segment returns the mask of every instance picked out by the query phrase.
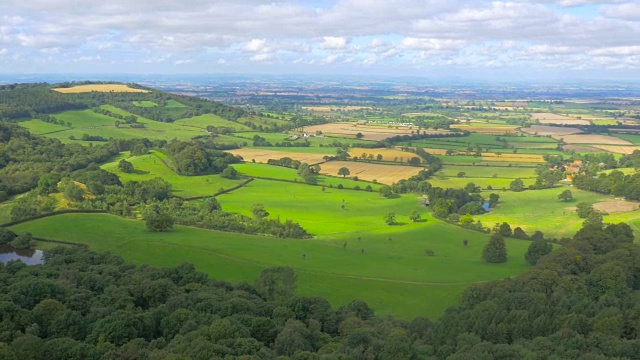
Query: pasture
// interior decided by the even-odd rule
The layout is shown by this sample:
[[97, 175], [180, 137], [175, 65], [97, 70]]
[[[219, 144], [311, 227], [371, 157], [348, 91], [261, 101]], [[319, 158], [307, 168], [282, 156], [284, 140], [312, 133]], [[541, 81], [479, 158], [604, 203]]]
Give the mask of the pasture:
[[[524, 257], [529, 241], [507, 240], [509, 262], [502, 264], [486, 264], [481, 259], [482, 249], [487, 240], [486, 235], [445, 224], [431, 218], [425, 223], [417, 224], [409, 229], [362, 233], [359, 242], [354, 234], [337, 234], [335, 240], [293, 240], [220, 232], [181, 226], [168, 233], [149, 233], [141, 221], [128, 220], [105, 214], [65, 214], [16, 225], [11, 229], [20, 233], [29, 231], [35, 236], [87, 244], [94, 250], [111, 252], [137, 264], [148, 264], [156, 266], [171, 266], [187, 261], [194, 263], [197, 269], [215, 278], [236, 282], [254, 280], [262, 269], [269, 266], [290, 266], [298, 272], [298, 294], [310, 296], [324, 296], [335, 306], [343, 305], [354, 299], [362, 299], [375, 309], [379, 315], [390, 313], [405, 319], [421, 316], [438, 317], [453, 303], [457, 301], [462, 291], [469, 283], [500, 279], [519, 274], [527, 268]], [[436, 255], [431, 257], [425, 256], [426, 248], [432, 249]], [[463, 247], [462, 238], [469, 241], [469, 247]]]
[[350, 172], [349, 178], [356, 176], [360, 179], [370, 181], [376, 180], [377, 182], [389, 185], [403, 179], [407, 179], [416, 174], [424, 168], [420, 167], [397, 165], [385, 165], [360, 161], [330, 161], [321, 165], [321, 173], [334, 176], [338, 176], [338, 170], [343, 167], [349, 168]]
[[251, 129], [245, 125], [230, 121], [222, 118], [214, 114], [205, 114], [201, 115], [177, 120], [175, 124], [194, 127], [205, 129], [207, 126], [224, 127], [232, 128], [236, 131], [250, 131]]
[[[124, 183], [131, 181], [144, 181], [159, 177], [167, 181], [172, 184], [172, 194], [178, 196], [186, 198], [211, 195], [217, 193], [221, 188], [228, 189], [238, 185], [242, 182], [241, 178], [236, 180], [223, 178], [219, 175], [186, 176], [178, 175], [162, 161], [163, 154], [158, 152], [153, 152], [144, 156], [128, 157], [128, 153], [124, 153], [112, 162], [101, 165], [103, 169], [116, 174], [120, 179]], [[124, 173], [118, 169], [118, 164], [121, 159], [125, 159], [133, 164], [135, 169], [135, 173]]]
[[[506, 221], [514, 228], [518, 226], [530, 234], [537, 230], [543, 231], [547, 237], [571, 237], [580, 227], [583, 221], [575, 213], [575, 204], [582, 202], [593, 204], [613, 200], [613, 197], [601, 195], [573, 188], [570, 189], [573, 195], [574, 201], [570, 202], [562, 202], [556, 197], [566, 188], [558, 187], [559, 188], [518, 192], [500, 192], [500, 202], [497, 208], [492, 209], [489, 213], [477, 216], [485, 225]], [[612, 213], [605, 217], [605, 222], [618, 222], [621, 216], [629, 218], [640, 218], [640, 211], [635, 211], [631, 213]]]
[[132, 102], [135, 106], [147, 108], [156, 107], [158, 106], [158, 104], [152, 101], [134, 101]]
[[123, 84], [90, 84], [86, 85], [79, 85], [71, 87], [65, 88], [56, 88], [51, 90], [66, 94], [72, 94], [90, 92], [120, 92], [143, 93], [148, 93], [149, 91], [141, 89], [132, 88], [127, 85]]
[[477, 124], [455, 124], [450, 127], [455, 129], [471, 131], [471, 132], [483, 134], [493, 134], [497, 135], [508, 134], [512, 134], [516, 133], [517, 126], [507, 125], [503, 126], [492, 124], [493, 125]]
[[475, 165], [471, 166], [457, 165], [446, 165], [435, 175], [439, 175], [441, 174], [448, 177], [454, 177], [463, 171], [467, 176], [474, 177], [499, 178], [507, 178], [511, 179], [522, 178], [536, 178], [535, 168], [506, 167], [500, 166], [492, 166], [487, 165]]

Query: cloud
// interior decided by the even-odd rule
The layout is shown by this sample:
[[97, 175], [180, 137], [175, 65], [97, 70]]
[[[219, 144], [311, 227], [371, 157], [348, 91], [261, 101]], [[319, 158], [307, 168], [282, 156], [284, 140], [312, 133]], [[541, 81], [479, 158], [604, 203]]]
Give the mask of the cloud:
[[[13, 55], [22, 54], [25, 64], [3, 64], [3, 71], [21, 71], [31, 64], [46, 64], [53, 54], [60, 69], [69, 70], [62, 65], [82, 56], [101, 57], [101, 63], [122, 65], [122, 71], [150, 67], [158, 71], [170, 71], [176, 63], [206, 72], [206, 65], [225, 59], [239, 70], [259, 71], [261, 64], [278, 65], [281, 72], [289, 72], [294, 65], [342, 69], [357, 69], [370, 66], [385, 67], [388, 73], [402, 73], [407, 65], [444, 67], [455, 73], [462, 65], [471, 69], [497, 66], [546, 67], [595, 69], [605, 71], [622, 66], [632, 69], [640, 69], [637, 52], [640, 41], [640, 3], [631, 0], [335, 0], [324, 2], [299, 0], [247, 1], [217, 0], [214, 5], [208, 0], [155, 0], [152, 7], [150, 0], [85, 0], [79, 7], [77, 0], [2, 0], [0, 5], [0, 48]], [[167, 54], [176, 54], [176, 58], [165, 58]], [[90, 70], [91, 60], [82, 70]]]
[[0, 48], [0, 57], [3, 57], [9, 54], [9, 50], [5, 48]]
[[219, 60], [218, 58], [217, 64], [220, 65], [224, 65], [227, 61], [225, 59], [221, 58]]
[[335, 50], [340, 50], [345, 49], [349, 41], [347, 38], [343, 37], [339, 37], [325, 36], [320, 46], [322, 49]]
[[270, 50], [266, 45], [266, 39], [253, 39], [247, 43], [243, 48], [244, 51], [251, 52], [269, 52]]
[[273, 59], [273, 55], [272, 54], [260, 53], [250, 57], [250, 61], [257, 62], [264, 62]]

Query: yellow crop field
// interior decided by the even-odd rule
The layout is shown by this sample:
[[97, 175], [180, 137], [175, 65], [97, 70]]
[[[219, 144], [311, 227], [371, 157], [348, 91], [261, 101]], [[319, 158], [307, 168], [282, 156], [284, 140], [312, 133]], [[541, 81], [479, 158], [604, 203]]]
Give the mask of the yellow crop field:
[[[315, 133], [316, 131], [320, 131], [324, 134], [329, 134], [338, 136], [353, 137], [358, 133], [363, 133], [363, 140], [372, 140], [379, 141], [391, 137], [399, 135], [409, 135], [418, 131], [417, 127], [412, 127], [394, 126], [390, 127], [386, 126], [370, 126], [358, 124], [353, 122], [351, 123], [334, 123], [305, 127], [305, 131], [308, 133]], [[426, 133], [433, 134], [449, 133], [447, 131], [441, 130], [436, 131], [432, 130], [426, 130]], [[421, 133], [425, 131], [420, 129]]]
[[460, 124], [451, 125], [451, 128], [465, 130], [472, 132], [487, 134], [494, 134], [499, 135], [507, 133], [516, 133], [516, 126], [479, 126]]
[[139, 89], [135, 89], [123, 84], [90, 84], [86, 85], [80, 85], [67, 88], [60, 88], [52, 89], [61, 93], [70, 94], [90, 92], [128, 92], [147, 93], [147, 90]]
[[365, 109], [369, 110], [374, 108], [366, 106], [303, 106], [302, 109], [312, 111], [321, 112], [342, 111], [346, 111], [361, 110]]
[[579, 128], [565, 127], [559, 127], [539, 125], [533, 125], [527, 128], [522, 128], [521, 131], [529, 134], [533, 134], [541, 136], [549, 136], [547, 135], [556, 136], [564, 136], [573, 134], [577, 134], [582, 132]]
[[557, 139], [562, 138], [566, 143], [571, 144], [589, 144], [612, 145], [634, 145], [628, 141], [612, 136], [605, 135], [587, 134], [582, 134], [578, 135], [558, 135], [552, 136]]
[[498, 155], [494, 153], [482, 153], [482, 161], [505, 162], [516, 162], [539, 163], [544, 163], [543, 155], [533, 154], [502, 154]]
[[306, 163], [311, 164], [319, 163], [325, 161], [323, 156], [331, 156], [331, 154], [321, 154], [305, 153], [282, 151], [266, 150], [247, 148], [243, 148], [241, 149], [227, 150], [227, 152], [237, 155], [242, 156], [245, 161], [250, 161], [254, 160], [260, 163], [266, 163], [270, 159], [277, 160], [286, 157]]
[[531, 118], [538, 121], [542, 124], [550, 124], [573, 125], [588, 125], [591, 123], [587, 120], [583, 119], [577, 119], [577, 117], [567, 116], [557, 114], [549, 113], [532, 113]]
[[374, 164], [365, 162], [345, 161], [331, 161], [321, 165], [321, 173], [327, 175], [338, 176], [338, 170], [345, 166], [350, 172], [350, 177], [356, 176], [360, 179], [370, 181], [377, 180], [377, 182], [385, 184], [391, 184], [403, 179], [406, 179], [416, 174], [424, 168], [419, 167], [396, 165], [388, 165]]
[[356, 157], [361, 158], [363, 154], [367, 154], [367, 158], [369, 154], [373, 154], [375, 160], [378, 154], [383, 156], [382, 161], [392, 161], [407, 162], [410, 158], [415, 157], [419, 157], [415, 154], [410, 152], [402, 151], [398, 149], [378, 148], [374, 149], [364, 148], [350, 148], [349, 153], [352, 157]]
[[640, 146], [627, 146], [605, 145], [594, 145], [591, 147], [595, 148], [609, 152], [621, 154], [628, 155], [632, 153], [636, 150], [640, 150]]

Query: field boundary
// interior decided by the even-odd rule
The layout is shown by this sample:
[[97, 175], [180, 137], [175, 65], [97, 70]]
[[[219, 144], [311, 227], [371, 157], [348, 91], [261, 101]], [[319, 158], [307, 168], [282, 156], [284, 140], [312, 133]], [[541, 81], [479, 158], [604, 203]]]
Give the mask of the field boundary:
[[[238, 185], [231, 188], [220, 191], [212, 195], [207, 195], [188, 198], [182, 198], [183, 200], [188, 201], [198, 200], [210, 197], [214, 197], [228, 193], [234, 191], [243, 187], [256, 179], [252, 177], [246, 180]], [[176, 196], [173, 197], [181, 198], [182, 197]]]
[[5, 223], [0, 225], [0, 227], [8, 227], [28, 222], [52, 216], [70, 213], [89, 213], [87, 214], [96, 213], [109, 213], [105, 210], [95, 209], [66, 209], [64, 210], [59, 210], [26, 218]]

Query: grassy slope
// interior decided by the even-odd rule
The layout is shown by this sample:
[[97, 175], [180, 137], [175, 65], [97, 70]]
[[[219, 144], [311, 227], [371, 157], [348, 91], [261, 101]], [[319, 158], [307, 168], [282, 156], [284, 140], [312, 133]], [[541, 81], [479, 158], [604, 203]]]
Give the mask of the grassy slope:
[[[524, 241], [508, 240], [509, 262], [498, 265], [489, 265], [480, 260], [481, 251], [487, 239], [485, 235], [453, 227], [431, 219], [412, 230], [393, 233], [372, 233], [359, 240], [351, 239], [346, 250], [342, 247], [343, 241], [291, 240], [218, 232], [179, 226], [171, 233], [151, 233], [146, 230], [143, 222], [122, 219], [114, 216], [101, 214], [65, 214], [18, 225], [12, 228], [18, 232], [30, 231], [37, 236], [83, 243], [98, 251], [111, 251], [134, 263], [161, 266], [175, 265], [185, 261], [193, 262], [199, 270], [207, 272], [214, 277], [236, 282], [243, 280], [252, 281], [264, 267], [275, 265], [291, 266], [299, 272], [299, 294], [325, 296], [335, 305], [344, 304], [352, 299], [363, 299], [375, 308], [379, 314], [391, 313], [404, 318], [419, 316], [438, 316], [459, 298], [466, 282], [491, 280], [519, 274], [527, 268], [523, 256], [529, 243]], [[434, 249], [436, 256], [427, 258], [423, 253], [426, 248]], [[468, 249], [462, 246], [462, 238], [470, 240]]]
[[512, 179], [519, 178], [527, 178], [536, 177], [535, 169], [531, 168], [506, 167], [488, 166], [482, 166], [478, 165], [474, 166], [467, 166], [445, 165], [442, 170], [437, 173], [440, 174], [451, 177], [455, 177], [460, 172], [465, 172], [468, 177], [486, 177], [490, 178], [497, 174], [497, 178], [508, 178]]
[[[568, 203], [559, 201], [557, 197], [564, 189], [560, 188], [526, 191], [517, 193], [511, 192], [497, 192], [500, 196], [500, 205], [489, 213], [477, 217], [486, 225], [492, 225], [493, 223], [506, 221], [513, 227], [521, 226], [526, 232], [530, 233], [536, 230], [541, 230], [550, 237], [571, 237], [580, 227], [583, 221], [571, 210], [566, 208], [575, 207], [578, 202], [596, 203], [600, 199], [605, 199], [610, 197], [580, 190], [575, 188], [571, 188], [572, 193], [575, 200]], [[621, 213], [605, 216], [605, 222], [636, 221], [640, 218], [640, 211], [635, 211], [628, 213]], [[636, 223], [636, 236], [640, 235]]]
[[175, 124], [196, 127], [204, 129], [208, 126], [211, 125], [220, 127], [221, 126], [232, 128], [238, 131], [250, 131], [251, 129], [247, 126], [230, 121], [222, 118], [214, 114], [206, 114], [202, 115], [189, 118], [186, 118], [175, 121]]
[[[234, 180], [223, 178], [219, 175], [189, 176], [182, 176], [177, 174], [160, 160], [161, 153], [155, 152], [151, 154], [129, 158], [126, 153], [112, 162], [100, 166], [106, 170], [117, 174], [123, 182], [149, 180], [158, 177], [160, 177], [172, 184], [174, 195], [184, 197], [191, 197], [208, 195], [212, 195], [217, 192], [222, 187], [228, 189], [240, 184], [241, 180]], [[137, 172], [129, 174], [121, 172], [118, 168], [118, 162], [124, 158], [132, 163]]]
[[[116, 119], [88, 110], [68, 111], [52, 115], [56, 118], [73, 123], [71, 128], [50, 124], [37, 120], [21, 122], [20, 125], [38, 134], [44, 134], [48, 137], [56, 138], [66, 143], [77, 142], [84, 144], [88, 142], [69, 140], [70, 135], [80, 139], [83, 134], [98, 135], [107, 138], [141, 138], [170, 140], [174, 138], [185, 140], [197, 136], [206, 134], [205, 130], [168, 123], [164, 123], [138, 117], [138, 123], [145, 124], [145, 128], [134, 129], [122, 124], [119, 129], [114, 126]], [[123, 110], [107, 105], [101, 107], [124, 116], [131, 114]]]

